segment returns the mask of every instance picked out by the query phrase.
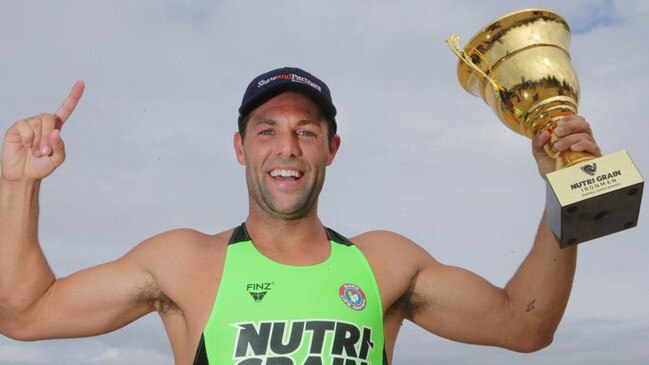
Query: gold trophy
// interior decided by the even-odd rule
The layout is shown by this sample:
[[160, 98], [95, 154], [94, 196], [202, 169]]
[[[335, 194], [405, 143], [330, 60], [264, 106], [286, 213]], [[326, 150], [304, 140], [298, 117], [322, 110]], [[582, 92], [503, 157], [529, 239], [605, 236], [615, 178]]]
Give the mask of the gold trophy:
[[[579, 83], [568, 53], [571, 35], [567, 22], [555, 12], [539, 9], [530, 9], [509, 14], [491, 23], [473, 37], [464, 48], [460, 48], [458, 35], [453, 35], [446, 41], [459, 58], [457, 74], [461, 85], [468, 92], [483, 99], [509, 129], [529, 138], [544, 130], [552, 132], [558, 120], [564, 115], [577, 114], [579, 95]], [[584, 152], [566, 151], [558, 154], [551, 146], [557, 137], [552, 134], [551, 141], [545, 147], [546, 152], [556, 159], [558, 170], [547, 175], [546, 216], [562, 248], [573, 245], [636, 226], [639, 213], [644, 181], [626, 151], [620, 151], [600, 158]]]

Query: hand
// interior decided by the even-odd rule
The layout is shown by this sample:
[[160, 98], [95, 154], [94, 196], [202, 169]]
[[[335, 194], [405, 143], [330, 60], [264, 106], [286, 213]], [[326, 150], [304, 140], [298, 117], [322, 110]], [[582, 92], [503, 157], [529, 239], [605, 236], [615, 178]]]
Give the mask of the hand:
[[[589, 152], [595, 156], [601, 156], [601, 151], [594, 138], [589, 124], [582, 116], [570, 115], [562, 118], [557, 124], [553, 132], [557, 138], [552, 147], [559, 152], [568, 150]], [[557, 162], [544, 151], [543, 146], [551, 140], [551, 133], [548, 131], [543, 131], [534, 137], [532, 141], [533, 147], [533, 154], [538, 166], [539, 172], [543, 178], [548, 173], [555, 171]]]
[[61, 129], [76, 107], [83, 93], [85, 85], [82, 81], [77, 81], [66, 98], [54, 114], [42, 114], [15, 122], [8, 130], [5, 135], [2, 151], [2, 178], [8, 181], [17, 182], [32, 182], [48, 176], [59, 166], [63, 163], [65, 156], [64, 145], [60, 135]]

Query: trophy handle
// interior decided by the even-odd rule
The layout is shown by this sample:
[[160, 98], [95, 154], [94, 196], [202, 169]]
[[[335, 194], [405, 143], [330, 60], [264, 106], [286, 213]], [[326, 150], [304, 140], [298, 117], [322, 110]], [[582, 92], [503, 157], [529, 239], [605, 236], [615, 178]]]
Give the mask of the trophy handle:
[[[492, 77], [475, 64], [471, 58], [464, 49], [460, 46], [460, 38], [458, 34], [452, 34], [449, 38], [445, 40], [449, 47], [456, 55], [459, 59], [463, 61], [466, 65], [470, 67], [476, 72], [487, 80], [491, 85], [494, 91], [498, 92], [505, 89], [496, 81], [496, 79]], [[471, 50], [473, 52], [480, 58], [482, 62], [488, 66], [490, 72], [492, 71], [491, 66], [483, 54], [473, 47], [471, 47]], [[467, 47], [470, 47], [468, 44]]]

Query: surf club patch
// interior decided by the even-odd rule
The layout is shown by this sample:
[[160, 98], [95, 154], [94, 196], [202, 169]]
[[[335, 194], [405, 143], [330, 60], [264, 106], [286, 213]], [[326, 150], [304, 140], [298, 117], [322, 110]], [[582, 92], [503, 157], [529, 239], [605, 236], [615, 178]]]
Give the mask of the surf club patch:
[[344, 303], [349, 307], [355, 310], [363, 310], [366, 305], [366, 297], [364, 293], [361, 288], [351, 283], [348, 283], [341, 286], [339, 290], [339, 294]]

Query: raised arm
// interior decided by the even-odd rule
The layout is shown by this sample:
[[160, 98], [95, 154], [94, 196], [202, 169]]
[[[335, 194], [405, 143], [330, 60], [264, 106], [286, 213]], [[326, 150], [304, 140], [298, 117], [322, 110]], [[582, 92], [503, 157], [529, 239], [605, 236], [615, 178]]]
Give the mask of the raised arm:
[[[418, 271], [412, 283], [408, 298], [410, 311], [406, 314], [411, 320], [425, 328], [444, 337], [463, 342], [498, 346], [522, 352], [536, 351], [550, 344], [566, 307], [574, 275], [577, 251], [576, 247], [560, 249], [549, 226], [543, 216], [531, 251], [504, 289], [496, 287], [474, 274], [462, 269], [443, 265], [423, 253], [413, 256], [412, 260], [417, 262]], [[600, 151], [591, 134], [589, 125], [583, 118], [574, 116], [563, 119], [556, 133], [560, 138], [554, 145], [557, 150], [588, 151], [599, 156]], [[542, 147], [549, 139], [548, 133], [544, 132], [533, 140], [534, 155], [542, 176], [554, 169], [555, 163], [543, 152]]]
[[520, 352], [530, 352], [538, 350], [550, 344], [567, 304], [575, 268], [576, 248], [560, 249], [543, 217], [533, 248], [508, 284], [503, 288], [496, 287], [481, 277], [465, 269], [441, 264], [422, 252], [417, 258], [420, 268], [406, 297], [407, 301], [405, 317], [433, 333], [452, 340], [474, 344], [497, 346]]
[[77, 82], [58, 110], [53, 114], [43, 114], [18, 121], [12, 125], [6, 133], [2, 150], [2, 174], [0, 178], [0, 333], [16, 339], [29, 340], [45, 338], [84, 336], [108, 331], [124, 324], [151, 310], [144, 301], [138, 301], [138, 289], [152, 282], [152, 278], [143, 269], [136, 250], [117, 261], [84, 271], [57, 281], [41, 250], [38, 239], [39, 193], [41, 180], [51, 174], [65, 159], [64, 145], [60, 135], [61, 129], [74, 110], [84, 90], [84, 82]]

